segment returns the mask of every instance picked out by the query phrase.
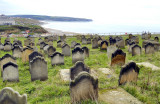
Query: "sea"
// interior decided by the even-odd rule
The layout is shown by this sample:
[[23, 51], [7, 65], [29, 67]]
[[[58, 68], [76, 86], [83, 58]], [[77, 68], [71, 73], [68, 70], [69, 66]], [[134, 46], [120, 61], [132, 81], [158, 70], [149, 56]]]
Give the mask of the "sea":
[[114, 24], [116, 23], [112, 24], [110, 24], [103, 22], [105, 23], [101, 22], [93, 22], [95, 21], [91, 22], [60, 22], [42, 21], [46, 23], [47, 24], [42, 25], [42, 27], [47, 28], [53, 29], [60, 30], [67, 32], [72, 32], [86, 34], [94, 34], [111, 35], [109, 34], [115, 35], [119, 35], [127, 33], [127, 34], [130, 33], [136, 34], [141, 33], [146, 31], [147, 32], [160, 32], [159, 28], [160, 26], [155, 24], [156, 25], [152, 24], [153, 25], [149, 24]]

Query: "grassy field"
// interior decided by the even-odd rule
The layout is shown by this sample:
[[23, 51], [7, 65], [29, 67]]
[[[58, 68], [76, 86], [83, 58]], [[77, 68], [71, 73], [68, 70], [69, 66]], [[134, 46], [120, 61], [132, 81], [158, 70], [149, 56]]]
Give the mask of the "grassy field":
[[[17, 59], [18, 66], [19, 72], [19, 76], [20, 82], [17, 83], [13, 82], [3, 82], [3, 78], [0, 78], [0, 90], [5, 87], [11, 87], [15, 90], [22, 94], [26, 93], [27, 94], [27, 98], [28, 104], [67, 104], [71, 103], [70, 101], [69, 82], [64, 82], [61, 80], [59, 70], [62, 69], [69, 69], [73, 66], [72, 61], [72, 57], [65, 57], [65, 65], [52, 66], [51, 63], [51, 59], [46, 56], [45, 59], [47, 61], [48, 67], [48, 80], [44, 81], [38, 81], [31, 82], [31, 76], [29, 72], [29, 63], [23, 64], [21, 59]], [[147, 104], [159, 104], [160, 102], [160, 71], [153, 71], [149, 68], [147, 68], [143, 66], [139, 66], [140, 68], [140, 72], [138, 78], [138, 82], [135, 84], [128, 84], [124, 86], [120, 86], [132, 95], [141, 101]], [[92, 49], [92, 48], [91, 44], [87, 45], [81, 45], [83, 46], [87, 46], [90, 50], [90, 57], [85, 59], [85, 64], [91, 68], [89, 69], [95, 69], [98, 74], [99, 84], [99, 93], [113, 88], [117, 88], [118, 86], [118, 78], [121, 68], [120, 66], [110, 67], [110, 63], [111, 59], [108, 59], [106, 51], [100, 51], [100, 49]], [[157, 52], [154, 54], [145, 55], [144, 50], [142, 52], [141, 56], [133, 56], [129, 53], [128, 52], [128, 48], [126, 45], [125, 49], [121, 49], [126, 53], [126, 63], [130, 62], [131, 61], [135, 61], [136, 63], [141, 62], [146, 62], [146, 61], [159, 67], [160, 67], [160, 52]], [[108, 68], [112, 69], [117, 77], [108, 79], [105, 74], [98, 70], [98, 68]], [[80, 40], [78, 40], [74, 37], [69, 37], [66, 42], [70, 45], [73, 40], [75, 40], [80, 43]], [[7, 52], [8, 53], [12, 55], [12, 52], [8, 52], [0, 51], [0, 57], [4, 56]], [[95, 104], [95, 102], [93, 101], [85, 101], [84, 104]], [[57, 52], [62, 52], [62, 48], [56, 48]], [[56, 47], [57, 43], [54, 41], [52, 46]], [[99, 100], [99, 104], [106, 104], [106, 103]], [[139, 45], [142, 46], [142, 42], [141, 38], [139, 38], [140, 40]], [[17, 38], [23, 42], [25, 38]], [[2, 43], [4, 43], [5, 38], [1, 38]], [[128, 36], [122, 36], [125, 40]], [[34, 39], [37, 43], [38, 39], [38, 38]], [[12, 43], [13, 42], [14, 38], [11, 38]], [[110, 38], [106, 36], [105, 39], [106, 39]]]

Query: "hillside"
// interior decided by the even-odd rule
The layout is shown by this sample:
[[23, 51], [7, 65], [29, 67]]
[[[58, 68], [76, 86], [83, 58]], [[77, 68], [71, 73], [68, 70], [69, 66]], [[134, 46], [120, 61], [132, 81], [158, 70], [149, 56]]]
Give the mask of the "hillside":
[[70, 22], [90, 22], [94, 20], [90, 19], [80, 18], [68, 17], [54, 16], [39, 15], [9, 15], [7, 16], [14, 17], [29, 18], [37, 20], [48, 21], [55, 21]]

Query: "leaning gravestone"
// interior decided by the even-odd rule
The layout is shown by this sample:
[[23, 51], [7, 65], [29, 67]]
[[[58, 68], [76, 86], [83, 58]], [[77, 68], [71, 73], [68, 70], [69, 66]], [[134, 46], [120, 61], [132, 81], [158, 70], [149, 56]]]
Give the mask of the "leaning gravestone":
[[35, 50], [29, 46], [28, 46], [23, 49], [22, 58], [22, 62], [24, 63], [29, 61], [29, 55]]
[[19, 76], [18, 69], [18, 65], [15, 64], [11, 62], [9, 62], [4, 65], [3, 66], [3, 81], [15, 82], [19, 82]]
[[86, 47], [82, 47], [82, 48], [84, 51], [84, 57], [89, 57], [89, 49]]
[[123, 64], [124, 66], [125, 62], [126, 53], [124, 53], [121, 49], [117, 49], [112, 55], [111, 60], [111, 66], [118, 65], [122, 66]]
[[27, 95], [25, 94], [21, 95], [17, 92], [13, 90], [13, 89], [9, 87], [7, 87], [3, 88], [0, 92], [0, 104], [27, 104]]
[[111, 45], [107, 47], [107, 53], [108, 59], [111, 59], [112, 53], [114, 53], [117, 49], [118, 48], [114, 45]]
[[15, 45], [13, 49], [12, 50], [13, 57], [20, 58], [22, 57], [23, 50], [22, 47], [18, 46], [20, 45]]
[[77, 62], [78, 61], [84, 61], [84, 50], [82, 50], [82, 49], [78, 47], [72, 50], [72, 62], [73, 64]]
[[75, 46], [77, 42], [73, 41], [71, 43], [71, 48], [75, 48], [73, 47]]
[[34, 58], [38, 56], [42, 57], [44, 56], [40, 53], [36, 51], [32, 52], [29, 56], [29, 62], [33, 60]]
[[106, 41], [102, 41], [100, 47], [101, 50], [107, 50], [108, 44], [108, 42]]
[[51, 57], [51, 64], [54, 65], [64, 65], [64, 55], [58, 52], [55, 52]]
[[80, 72], [85, 71], [89, 73], [90, 73], [90, 68], [86, 66], [83, 62], [80, 61], [76, 62], [76, 63], [70, 70], [70, 76], [71, 80], [74, 80], [75, 78]]
[[124, 84], [128, 82], [137, 82], [139, 71], [140, 70], [138, 66], [137, 66], [135, 62], [129, 62], [129, 63], [122, 67], [120, 73], [119, 78], [119, 82], [118, 80], [119, 84], [120, 85]]
[[0, 59], [1, 69], [1, 76], [3, 76], [3, 65], [9, 62], [11, 62], [15, 64], [16, 64], [16, 59], [12, 56], [10, 54], [6, 54]]
[[31, 77], [31, 81], [39, 80], [44, 81], [48, 79], [48, 72], [47, 63], [44, 59], [44, 58], [40, 56], [35, 56], [37, 57], [33, 57], [35, 58], [31, 61], [30, 61], [29, 65], [30, 63], [30, 69]]
[[70, 84], [70, 88], [71, 102], [74, 103], [81, 103], [81, 101], [91, 99], [89, 100], [93, 100], [97, 102], [98, 100], [98, 79], [93, 78], [89, 73], [85, 72], [80, 72], [82, 73], [79, 73], [77, 77], [76, 76], [75, 80], [71, 81]]
[[52, 57], [50, 56], [54, 54], [55, 51], [56, 53], [56, 48], [52, 46], [49, 46], [47, 50], [48, 56], [48, 57]]
[[138, 45], [134, 45], [132, 48], [132, 56], [139, 55], [141, 55], [141, 47]]
[[95, 37], [92, 41], [92, 49], [95, 49], [99, 47], [98, 45], [98, 41]]
[[149, 43], [145, 45], [145, 54], [153, 54], [155, 51], [154, 45], [151, 43]]
[[4, 44], [4, 51], [11, 51], [12, 47], [12, 44], [9, 42], [8, 42]]
[[64, 56], [70, 56], [71, 54], [70, 46], [68, 44], [64, 44], [62, 47], [62, 54], [64, 54]]

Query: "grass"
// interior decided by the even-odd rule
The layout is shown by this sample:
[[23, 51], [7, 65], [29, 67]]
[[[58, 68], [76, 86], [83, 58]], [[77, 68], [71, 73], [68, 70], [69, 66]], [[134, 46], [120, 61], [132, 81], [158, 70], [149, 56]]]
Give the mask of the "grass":
[[[51, 59], [46, 56], [45, 59], [47, 61], [48, 67], [48, 80], [44, 81], [39, 81], [39, 80], [32, 82], [31, 81], [31, 76], [29, 72], [29, 63], [23, 64], [21, 59], [17, 59], [17, 61], [19, 72], [19, 76], [20, 82], [17, 83], [13, 82], [3, 82], [3, 80], [0, 76], [0, 90], [5, 87], [11, 87], [16, 91], [17, 91], [21, 94], [27, 93], [27, 98], [28, 104], [67, 104], [71, 103], [70, 101], [69, 82], [64, 82], [61, 80], [59, 70], [62, 69], [69, 69], [73, 66], [72, 61], [72, 57], [65, 57], [65, 65], [61, 65], [53, 66], [51, 64]], [[140, 68], [140, 72], [138, 78], [138, 80], [136, 84], [127, 84], [124, 86], [120, 86], [132, 95], [144, 103], [149, 104], [156, 104], [160, 103], [160, 71], [153, 71], [149, 68], [147, 68], [143, 66], [139, 66]], [[120, 66], [110, 67], [110, 63], [111, 59], [108, 59], [106, 51], [100, 51], [100, 49], [92, 49], [92, 47], [89, 43], [89, 45], [81, 45], [83, 46], [87, 46], [90, 50], [90, 57], [85, 59], [85, 64], [91, 68], [89, 69], [95, 69], [98, 74], [99, 86], [99, 93], [105, 91], [107, 88], [107, 90], [118, 87], [118, 78], [121, 68]], [[156, 52], [155, 54], [145, 55], [144, 50], [142, 51], [142, 55], [140, 56], [133, 56], [127, 51], [128, 49], [126, 45], [125, 49], [121, 49], [126, 53], [126, 63], [132, 60], [136, 62], [136, 63], [141, 62], [145, 62], [147, 61], [159, 67], [160, 67], [159, 61], [160, 59], [160, 52]], [[98, 68], [110, 68], [115, 71], [116, 78], [107, 78], [105, 74], [98, 70]], [[68, 37], [66, 42], [70, 45], [73, 40], [74, 40], [80, 43], [80, 40], [77, 40], [76, 37]], [[88, 100], [90, 101], [85, 101], [81, 103], [83, 104], [96, 104], [96, 102], [92, 101]], [[12, 54], [12, 52], [8, 52], [0, 51], [0, 57], [4, 56], [7, 53]], [[18, 38], [24, 45], [24, 39], [26, 38]], [[56, 48], [56, 51], [61, 52], [62, 52], [62, 48]], [[52, 46], [56, 47], [57, 43], [54, 41]], [[101, 104], [106, 104], [106, 103], [99, 100], [98, 102]], [[141, 38], [139, 38], [140, 40], [139, 45], [142, 46], [142, 42]], [[1, 42], [4, 43], [5, 38], [1, 38]], [[128, 36], [122, 36], [125, 40]], [[38, 40], [38, 38], [37, 37], [35, 40], [36, 44]], [[11, 38], [12, 43], [14, 39], [15, 38]], [[108, 39], [107, 35], [104, 39]], [[40, 48], [39, 46], [36, 47]]]

